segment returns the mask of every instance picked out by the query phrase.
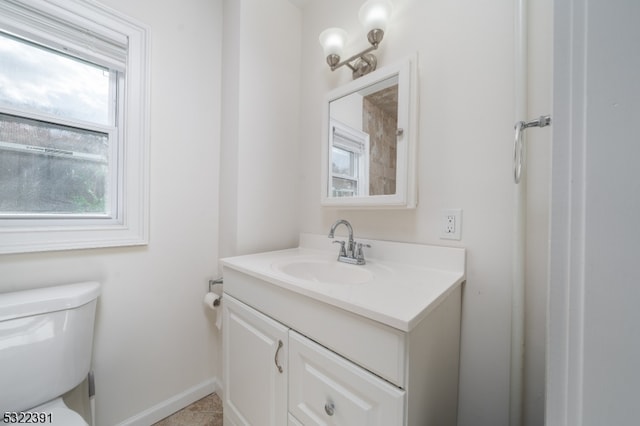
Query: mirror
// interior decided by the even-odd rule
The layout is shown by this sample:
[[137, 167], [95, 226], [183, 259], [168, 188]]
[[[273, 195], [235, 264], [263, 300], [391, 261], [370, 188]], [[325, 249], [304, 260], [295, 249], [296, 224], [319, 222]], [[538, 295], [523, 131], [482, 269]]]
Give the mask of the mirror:
[[372, 208], [379, 207], [413, 208], [416, 204], [415, 155], [415, 119], [416, 113], [415, 58], [404, 61], [400, 64], [380, 69], [331, 92], [327, 97], [325, 108], [322, 166], [323, 172], [322, 205], [331, 206]]

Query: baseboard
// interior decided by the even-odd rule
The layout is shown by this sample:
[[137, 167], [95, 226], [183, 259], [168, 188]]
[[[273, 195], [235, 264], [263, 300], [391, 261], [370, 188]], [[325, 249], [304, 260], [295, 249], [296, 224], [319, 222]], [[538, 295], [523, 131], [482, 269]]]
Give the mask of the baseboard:
[[168, 416], [198, 400], [214, 392], [221, 396], [222, 384], [218, 378], [215, 377], [208, 380], [186, 390], [172, 397], [153, 406], [148, 409], [117, 424], [117, 426], [148, 426], [163, 419]]

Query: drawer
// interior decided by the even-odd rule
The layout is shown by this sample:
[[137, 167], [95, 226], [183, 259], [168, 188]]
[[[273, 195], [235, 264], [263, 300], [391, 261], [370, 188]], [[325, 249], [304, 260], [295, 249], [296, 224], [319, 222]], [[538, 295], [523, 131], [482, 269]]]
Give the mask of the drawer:
[[290, 329], [289, 336], [289, 414], [306, 426], [317, 425], [373, 426], [403, 425], [404, 416], [404, 402], [405, 392], [342, 357]]

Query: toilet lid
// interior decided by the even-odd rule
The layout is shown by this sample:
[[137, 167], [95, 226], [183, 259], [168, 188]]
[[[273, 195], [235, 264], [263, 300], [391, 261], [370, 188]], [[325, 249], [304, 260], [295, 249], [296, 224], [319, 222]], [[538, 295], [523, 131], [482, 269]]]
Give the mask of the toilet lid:
[[64, 426], [89, 426], [78, 413], [69, 409], [61, 398], [58, 398], [47, 403], [43, 404], [28, 411], [36, 413], [44, 413], [48, 416], [50, 414], [51, 423], [48, 417], [46, 423], [44, 424]]

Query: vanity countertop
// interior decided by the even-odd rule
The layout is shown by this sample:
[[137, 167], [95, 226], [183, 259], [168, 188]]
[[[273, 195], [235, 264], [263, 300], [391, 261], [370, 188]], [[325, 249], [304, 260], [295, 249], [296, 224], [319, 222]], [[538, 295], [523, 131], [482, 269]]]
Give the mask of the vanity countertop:
[[[366, 264], [359, 266], [340, 263], [336, 260], [338, 249], [326, 236], [301, 234], [299, 247], [290, 249], [226, 258], [221, 260], [223, 266], [258, 278], [271, 284], [346, 310], [403, 331], [408, 332], [425, 317], [456, 288], [465, 281], [465, 249], [455, 248], [373, 240], [357, 239], [361, 243], [370, 244], [371, 248], [365, 249]], [[326, 265], [331, 269], [338, 267], [349, 273], [353, 271], [354, 281], [338, 283], [310, 278], [302, 278], [288, 274], [281, 265], [297, 265], [301, 266]]]

